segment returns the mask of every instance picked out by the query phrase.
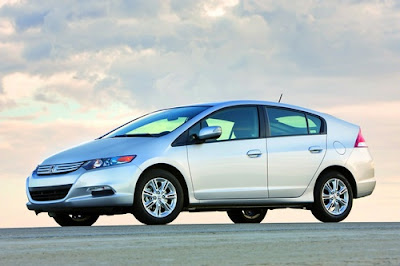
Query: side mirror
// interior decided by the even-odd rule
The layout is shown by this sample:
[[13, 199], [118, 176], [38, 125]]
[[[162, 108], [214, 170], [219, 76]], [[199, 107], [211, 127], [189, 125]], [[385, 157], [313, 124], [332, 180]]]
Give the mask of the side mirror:
[[212, 139], [216, 139], [220, 137], [222, 133], [222, 130], [220, 126], [209, 126], [211, 127], [206, 127], [201, 129], [198, 135], [198, 139], [203, 140]]

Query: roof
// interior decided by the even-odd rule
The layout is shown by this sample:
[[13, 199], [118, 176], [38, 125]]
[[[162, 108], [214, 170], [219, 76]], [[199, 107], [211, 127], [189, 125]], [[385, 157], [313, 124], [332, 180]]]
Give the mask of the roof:
[[321, 115], [326, 115], [324, 114], [314, 110], [298, 106], [282, 103], [265, 101], [247, 100], [234, 100], [232, 101], [222, 101], [218, 102], [202, 103], [191, 105], [189, 106], [211, 106], [220, 108], [238, 105], [266, 105], [271, 106], [284, 107], [313, 113]]

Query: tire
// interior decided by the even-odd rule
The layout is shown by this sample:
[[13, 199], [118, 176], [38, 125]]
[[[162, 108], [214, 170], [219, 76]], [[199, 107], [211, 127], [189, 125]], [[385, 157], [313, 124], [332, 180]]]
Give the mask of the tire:
[[261, 223], [264, 218], [265, 218], [267, 211], [267, 209], [244, 209], [242, 210], [238, 209], [234, 209], [236, 210], [231, 210], [227, 211], [227, 213], [230, 219], [235, 223]]
[[75, 214], [71, 214], [57, 213], [53, 218], [59, 225], [63, 227], [66, 226], [90, 226], [94, 224], [97, 220], [99, 217], [99, 215], [91, 215]]
[[169, 172], [161, 169], [156, 169], [145, 172], [144, 174], [137, 183], [135, 192], [133, 208], [133, 213], [137, 220], [138, 220], [142, 223], [149, 225], [156, 225], [167, 224], [175, 220], [183, 208], [184, 196], [183, 190], [181, 184], [175, 176]]
[[344, 175], [339, 172], [332, 171], [326, 173], [317, 180], [314, 191], [314, 203], [311, 210], [314, 216], [319, 220], [323, 222], [339, 222], [345, 219], [349, 214], [351, 210], [353, 201], [353, 194], [351, 185]]

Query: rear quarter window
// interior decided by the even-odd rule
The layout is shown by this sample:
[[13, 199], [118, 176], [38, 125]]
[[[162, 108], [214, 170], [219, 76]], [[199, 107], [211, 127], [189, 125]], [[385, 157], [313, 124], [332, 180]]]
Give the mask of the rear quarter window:
[[320, 134], [322, 130], [322, 122], [320, 118], [316, 116], [308, 114], [307, 113], [307, 118], [309, 130], [309, 134]]

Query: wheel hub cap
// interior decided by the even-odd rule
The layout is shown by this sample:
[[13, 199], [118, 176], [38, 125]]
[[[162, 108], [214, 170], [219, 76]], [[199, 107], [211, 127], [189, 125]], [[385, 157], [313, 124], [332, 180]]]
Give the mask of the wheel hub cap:
[[172, 213], [175, 209], [177, 201], [176, 189], [172, 183], [164, 178], [158, 177], [150, 180], [144, 187], [142, 194], [142, 203], [145, 209], [148, 213], [154, 217], [158, 218], [162, 218], [167, 216]]
[[335, 215], [339, 215], [343, 214], [346, 210], [348, 206], [349, 200], [349, 194], [347, 186], [345, 185], [343, 181], [337, 178], [332, 178], [326, 182], [323, 188], [322, 194], [322, 198], [323, 204], [325, 208], [330, 214]]

